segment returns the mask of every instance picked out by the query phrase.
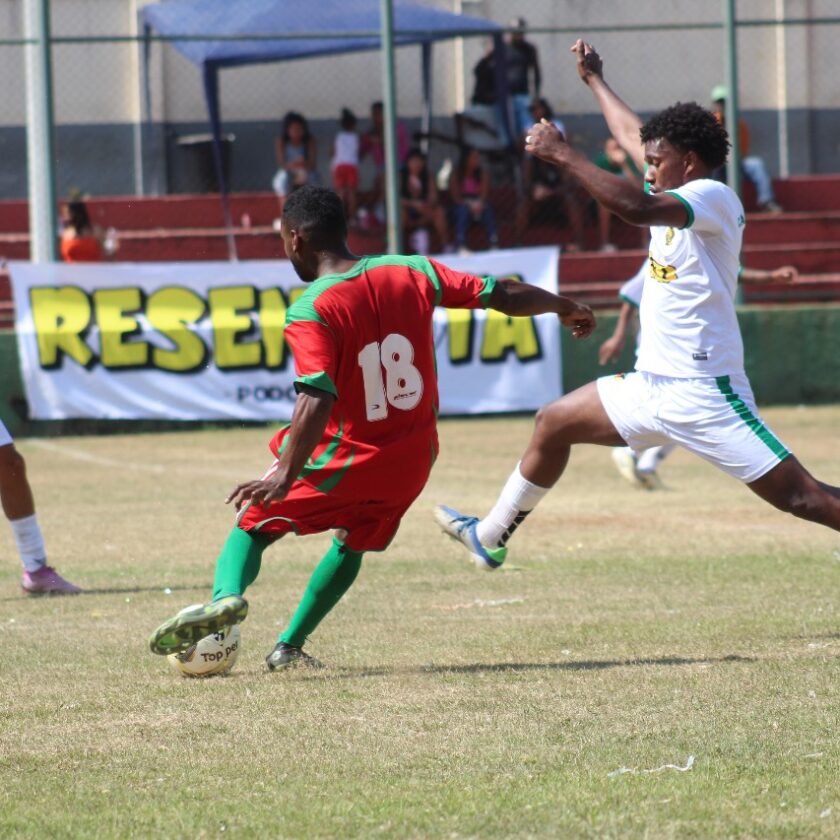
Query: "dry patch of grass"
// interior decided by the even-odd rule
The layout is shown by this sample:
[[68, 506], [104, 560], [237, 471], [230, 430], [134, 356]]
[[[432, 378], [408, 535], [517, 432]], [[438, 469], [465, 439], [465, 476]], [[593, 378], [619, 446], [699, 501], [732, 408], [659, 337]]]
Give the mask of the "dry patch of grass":
[[[327, 538], [285, 540], [269, 552], [251, 598], [239, 664], [229, 679], [181, 680], [144, 646], [149, 631], [176, 608], [206, 598], [216, 552], [232, 523], [222, 500], [232, 483], [260, 473], [268, 459], [265, 429], [22, 442], [53, 561], [90, 590], [78, 599], [21, 599], [11, 535], [0, 528], [0, 642], [3, 648], [0, 705], [0, 837], [145, 837], [836, 837], [840, 831], [838, 720], [840, 716], [840, 535], [781, 515], [702, 462], [678, 451], [662, 466], [667, 492], [635, 492], [615, 475], [605, 449], [580, 448], [565, 477], [516, 535], [509, 568], [493, 574], [475, 572], [431, 524], [430, 507], [442, 500], [481, 514], [489, 507], [531, 432], [528, 419], [443, 422], [443, 452], [431, 481], [388, 553], [367, 557], [357, 584], [313, 637], [310, 650], [330, 665], [323, 671], [268, 675], [261, 662], [294, 606]], [[773, 428], [819, 478], [840, 485], [840, 410], [828, 407], [766, 411]], [[692, 769], [644, 773], [667, 764], [684, 765], [694, 755]]]

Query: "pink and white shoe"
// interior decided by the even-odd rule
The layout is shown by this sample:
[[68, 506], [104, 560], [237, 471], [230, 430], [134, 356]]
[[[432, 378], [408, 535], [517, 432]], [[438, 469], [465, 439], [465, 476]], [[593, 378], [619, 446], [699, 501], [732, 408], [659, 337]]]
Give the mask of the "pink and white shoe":
[[45, 594], [77, 594], [81, 592], [81, 588], [76, 586], [65, 579], [50, 566], [44, 566], [34, 572], [24, 571], [21, 582], [24, 593], [36, 595]]

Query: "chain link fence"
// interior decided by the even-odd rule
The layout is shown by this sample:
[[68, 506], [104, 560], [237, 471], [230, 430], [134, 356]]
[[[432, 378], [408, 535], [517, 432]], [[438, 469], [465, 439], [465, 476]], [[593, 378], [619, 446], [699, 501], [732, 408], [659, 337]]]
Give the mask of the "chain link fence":
[[[213, 192], [217, 189], [201, 73], [170, 44], [155, 39], [149, 53], [150, 113], [146, 113], [143, 78], [143, 43], [137, 24], [138, 0], [64, 0], [52, 4], [53, 99], [55, 120], [54, 173], [57, 195], [124, 196]], [[603, 20], [605, 4], [468, 2], [439, 0], [430, 6], [482, 16], [508, 27], [511, 12], [527, 11], [526, 39], [537, 47], [542, 75], [540, 94], [562, 122], [571, 140], [593, 158], [602, 150], [607, 131], [586, 89], [577, 80], [568, 48], [575, 31], [588, 31], [605, 57], [608, 78], [630, 103], [647, 114], [678, 99], [708, 102], [710, 89], [723, 80], [723, 45], [719, 4], [677, 3], [665, 21], [649, 1], [615, 13], [615, 23]], [[278, 174], [300, 143], [283, 138], [284, 117], [300, 114], [312, 143], [309, 178], [330, 186], [343, 109], [353, 112], [362, 146], [356, 207], [360, 223], [382, 221], [381, 162], [376, 146], [377, 123], [372, 104], [382, 99], [382, 73], [379, 53], [374, 51], [225, 70], [220, 77], [225, 163], [232, 192], [273, 194], [278, 186]], [[462, 244], [448, 187], [459, 163], [465, 142], [478, 147], [491, 183], [489, 201], [497, 216], [494, 236], [474, 203], [468, 219], [479, 221], [478, 247], [518, 242], [523, 236], [517, 216], [529, 194], [519, 135], [509, 139], [494, 109], [474, 102], [480, 66], [492, 42], [481, 36], [436, 44], [432, 66], [432, 120], [425, 124], [421, 48], [407, 47], [397, 50], [397, 82], [401, 160], [415, 145], [426, 152], [429, 176], [441, 189], [446, 218], [422, 217], [437, 247]], [[840, 115], [833, 44], [840, 18], [831, 17], [831, 2], [806, 3], [812, 23], [742, 25], [739, 36], [743, 108], [752, 129], [754, 151], [764, 156], [772, 173], [840, 170]], [[7, 82], [0, 103], [0, 199], [26, 199], [26, 118], [23, 23], [20, 1], [0, 0], [0, 71]], [[595, 207], [584, 206], [584, 219], [572, 219], [568, 202], [560, 199], [549, 215], [567, 241], [575, 241], [578, 222], [589, 230], [581, 246], [598, 247]], [[0, 209], [0, 234], [13, 233], [20, 224], [7, 209]], [[744, 1], [740, 7], [758, 20], [770, 4]], [[562, 11], [581, 25], [558, 25]], [[800, 4], [781, 4], [785, 11], [803, 11]], [[235, 218], [244, 225], [248, 212]]]

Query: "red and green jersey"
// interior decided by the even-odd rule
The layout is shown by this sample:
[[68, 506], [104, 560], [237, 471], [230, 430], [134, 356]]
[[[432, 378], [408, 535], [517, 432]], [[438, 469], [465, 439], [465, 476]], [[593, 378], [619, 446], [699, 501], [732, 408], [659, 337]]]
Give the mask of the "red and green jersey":
[[[485, 307], [495, 285], [495, 280], [455, 271], [427, 257], [380, 256], [363, 258], [345, 274], [324, 276], [315, 281], [287, 311], [285, 335], [294, 356], [297, 381], [337, 396], [324, 436], [300, 476], [317, 490], [357, 495], [362, 491], [379, 494], [393, 492], [393, 484], [414, 485], [428, 470], [437, 453], [436, 419], [438, 400], [432, 321], [434, 307], [471, 308]], [[271, 449], [278, 455], [288, 431], [284, 429], [272, 440]], [[370, 487], [371, 476], [384, 485], [378, 488]]]

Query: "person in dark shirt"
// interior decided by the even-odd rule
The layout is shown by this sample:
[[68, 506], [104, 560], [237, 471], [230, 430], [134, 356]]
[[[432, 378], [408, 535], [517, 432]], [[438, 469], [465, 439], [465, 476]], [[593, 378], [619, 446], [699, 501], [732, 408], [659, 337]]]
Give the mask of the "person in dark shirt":
[[537, 48], [525, 39], [526, 20], [518, 16], [509, 23], [513, 31], [510, 34], [506, 52], [507, 73], [509, 90], [512, 99], [516, 134], [520, 134], [532, 124], [531, 106], [533, 99], [540, 97], [541, 75]]

